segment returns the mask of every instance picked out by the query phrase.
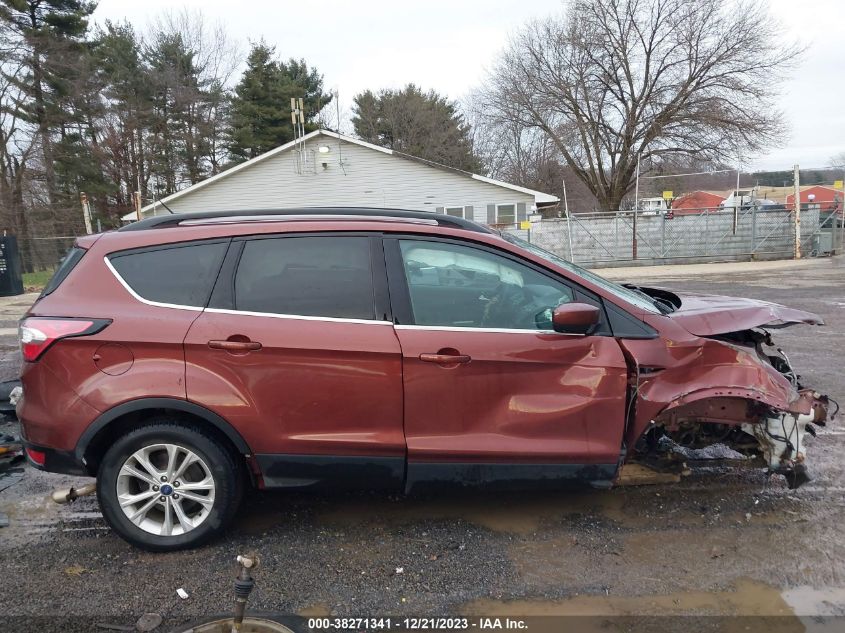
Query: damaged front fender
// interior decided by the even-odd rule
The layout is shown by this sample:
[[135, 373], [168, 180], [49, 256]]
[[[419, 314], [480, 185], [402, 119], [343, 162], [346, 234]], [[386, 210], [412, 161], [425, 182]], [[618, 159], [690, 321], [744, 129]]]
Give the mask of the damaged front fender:
[[805, 467], [804, 432], [813, 432], [813, 424], [823, 425], [828, 417], [828, 400], [812, 390], [802, 389], [785, 356], [766, 354], [762, 344], [771, 343], [766, 332], [756, 330], [745, 333], [732, 333], [728, 341], [682, 335], [664, 345], [652, 340], [619, 340], [630, 367], [630, 404], [625, 436], [627, 446], [636, 448], [628, 457], [643, 449], [643, 438], [658, 431], [683, 445], [700, 447], [710, 443], [723, 443], [745, 454], [762, 457], [771, 472], [783, 474], [792, 488], [810, 479]]

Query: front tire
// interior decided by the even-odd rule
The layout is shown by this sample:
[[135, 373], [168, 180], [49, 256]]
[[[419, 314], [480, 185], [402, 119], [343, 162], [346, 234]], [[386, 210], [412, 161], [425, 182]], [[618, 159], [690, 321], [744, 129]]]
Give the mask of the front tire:
[[97, 496], [106, 522], [127, 542], [142, 549], [161, 552], [196, 547], [221, 533], [233, 519], [243, 494], [243, 476], [232, 455], [220, 442], [197, 427], [171, 418], [161, 417], [117, 440], [102, 457], [97, 479]]

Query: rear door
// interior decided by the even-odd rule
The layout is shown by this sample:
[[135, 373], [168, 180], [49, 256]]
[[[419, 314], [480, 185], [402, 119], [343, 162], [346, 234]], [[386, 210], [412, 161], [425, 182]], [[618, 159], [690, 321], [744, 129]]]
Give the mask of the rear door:
[[406, 438], [408, 454], [408, 484], [433, 479], [477, 480], [481, 483], [503, 480], [609, 479], [618, 461], [624, 422], [627, 368], [621, 349], [604, 324], [595, 335], [567, 335], [552, 331], [551, 312], [558, 304], [577, 301], [601, 306], [600, 299], [562, 279], [495, 249], [456, 241], [410, 238], [386, 240], [391, 292], [403, 357]]
[[233, 240], [208, 307], [192, 326], [185, 341], [188, 397], [213, 409], [237, 428], [256, 453], [267, 487], [323, 484], [374, 487], [399, 487], [404, 474], [405, 447], [402, 427], [401, 351], [389, 315], [384, 264], [380, 236], [320, 233], [308, 235], [275, 235]]

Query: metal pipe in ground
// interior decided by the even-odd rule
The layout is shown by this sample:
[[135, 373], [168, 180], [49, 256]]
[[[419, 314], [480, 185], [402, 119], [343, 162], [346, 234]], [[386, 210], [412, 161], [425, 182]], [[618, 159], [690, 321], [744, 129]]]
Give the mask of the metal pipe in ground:
[[239, 573], [235, 580], [235, 604], [234, 615], [232, 624], [231, 633], [239, 633], [242, 628], [246, 606], [249, 596], [254, 587], [254, 580], [251, 576], [251, 571], [257, 564], [258, 560], [254, 553], [250, 555], [238, 555], [237, 560], [240, 567]]

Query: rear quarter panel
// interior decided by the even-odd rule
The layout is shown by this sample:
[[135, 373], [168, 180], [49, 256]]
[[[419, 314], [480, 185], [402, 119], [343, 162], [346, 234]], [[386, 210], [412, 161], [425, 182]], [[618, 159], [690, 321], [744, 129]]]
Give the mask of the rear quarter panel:
[[[199, 311], [149, 305], [133, 297], [105, 265], [103, 259], [108, 250], [105, 239], [100, 239], [91, 249], [55, 292], [37, 301], [29, 312], [29, 316], [83, 317], [109, 319], [113, 322], [99, 333], [88, 337], [64, 339], [55, 344], [32, 366], [33, 371], [40, 365], [63, 384], [71, 386], [81, 399], [97, 411], [104, 411], [124, 402], [143, 397], [163, 397], [186, 398], [183, 339]], [[111, 348], [101, 348], [107, 342]], [[27, 390], [25, 371], [24, 386]]]

